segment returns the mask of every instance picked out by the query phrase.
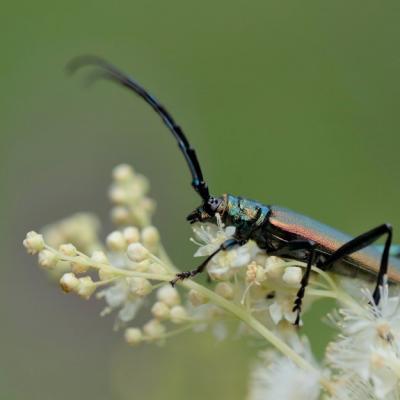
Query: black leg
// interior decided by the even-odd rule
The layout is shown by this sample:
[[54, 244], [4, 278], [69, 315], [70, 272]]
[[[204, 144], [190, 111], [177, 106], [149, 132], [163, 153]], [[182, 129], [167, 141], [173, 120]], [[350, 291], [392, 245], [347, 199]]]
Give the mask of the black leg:
[[278, 256], [283, 255], [288, 255], [292, 252], [300, 250], [304, 250], [308, 251], [307, 264], [306, 269], [302, 277], [300, 289], [298, 290], [296, 298], [294, 304], [293, 311], [296, 312], [297, 310], [297, 316], [294, 324], [298, 326], [300, 322], [302, 303], [304, 296], [306, 288], [308, 285], [311, 269], [315, 259], [315, 242], [308, 240], [294, 240], [277, 249], [273, 251], [269, 251], [267, 255], [274, 255]]
[[210, 260], [217, 254], [221, 251], [228, 250], [237, 245], [243, 245], [247, 242], [243, 240], [233, 239], [229, 239], [222, 243], [219, 248], [207, 257], [198, 267], [191, 271], [185, 271], [177, 274], [175, 278], [169, 282], [173, 286], [180, 280], [195, 276], [203, 271]]
[[328, 268], [341, 259], [370, 245], [381, 237], [387, 234], [387, 238], [384, 245], [382, 256], [375, 289], [373, 293], [373, 297], [375, 304], [378, 304], [380, 299], [380, 287], [382, 286], [384, 277], [387, 273], [388, 269], [388, 261], [392, 239], [392, 227], [386, 223], [360, 235], [343, 245], [328, 258], [323, 264], [318, 266], [322, 269], [326, 269]]

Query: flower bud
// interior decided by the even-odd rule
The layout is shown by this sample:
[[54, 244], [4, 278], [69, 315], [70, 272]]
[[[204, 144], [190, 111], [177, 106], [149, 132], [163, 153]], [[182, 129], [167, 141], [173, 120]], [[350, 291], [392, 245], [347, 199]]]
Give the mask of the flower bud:
[[225, 282], [221, 282], [217, 284], [215, 288], [215, 293], [216, 293], [224, 298], [228, 300], [232, 300], [234, 297], [234, 290], [233, 286], [229, 283]]
[[139, 262], [143, 261], [148, 257], [149, 253], [147, 249], [140, 243], [131, 243], [128, 247], [127, 251], [127, 255], [129, 259], [135, 262]]
[[143, 328], [144, 333], [148, 336], [149, 339], [153, 340], [160, 339], [165, 332], [165, 328], [158, 320], [154, 319], [146, 323]]
[[140, 238], [140, 232], [138, 228], [131, 226], [129, 227], [128, 227], [123, 230], [123, 234], [128, 244], [139, 242]]
[[204, 295], [197, 291], [193, 289], [191, 289], [188, 294], [188, 297], [192, 305], [195, 307], [199, 306], [208, 302], [208, 300]]
[[35, 254], [39, 252], [44, 249], [45, 244], [44, 241], [43, 236], [39, 234], [34, 231], [30, 231], [26, 236], [26, 237], [23, 242], [24, 247], [26, 248], [29, 254]]
[[81, 274], [87, 272], [89, 268], [89, 266], [83, 263], [76, 262], [72, 262], [74, 263], [71, 263], [71, 270], [76, 274]]
[[45, 249], [41, 251], [40, 250], [38, 257], [38, 259], [39, 265], [43, 267], [43, 268], [50, 269], [54, 268], [57, 264], [59, 260], [57, 255], [53, 252], [49, 250]]
[[126, 164], [120, 164], [114, 168], [112, 173], [113, 177], [113, 179], [117, 181], [118, 182], [125, 182], [133, 178], [134, 174], [134, 170], [133, 169], [130, 165]]
[[158, 274], [163, 274], [166, 272], [165, 268], [161, 265], [157, 263], [153, 262], [149, 265], [148, 270], [149, 273]]
[[142, 231], [142, 239], [144, 246], [150, 249], [154, 249], [158, 246], [160, 238], [160, 236], [158, 230], [153, 226], [147, 226], [149, 227], [145, 227]]
[[123, 235], [120, 231], [113, 231], [108, 235], [106, 239], [106, 243], [108, 247], [111, 251], [120, 252], [124, 251], [126, 248], [127, 244], [125, 239]]
[[111, 209], [111, 218], [114, 224], [117, 225], [122, 225], [127, 224], [130, 218], [130, 216], [129, 212], [126, 208], [122, 206], [118, 206]]
[[283, 281], [287, 284], [296, 286], [300, 284], [302, 277], [302, 271], [300, 267], [292, 266], [290, 266], [285, 268], [284, 273], [282, 277]]
[[275, 256], [271, 256], [267, 258], [265, 266], [265, 270], [268, 276], [275, 279], [280, 278], [282, 275], [283, 268], [282, 261], [281, 259]]
[[109, 264], [109, 261], [105, 253], [102, 251], [97, 250], [92, 253], [91, 260], [95, 264]]
[[181, 305], [177, 305], [173, 307], [172, 306], [170, 313], [170, 317], [172, 322], [176, 324], [179, 324], [186, 321], [188, 317], [187, 313], [184, 307], [180, 306]]
[[87, 276], [80, 278], [79, 279], [79, 284], [77, 290], [78, 295], [87, 300], [94, 292], [96, 288], [96, 286], [93, 281], [91, 277]]
[[60, 285], [63, 291], [67, 293], [78, 290], [79, 285], [79, 279], [77, 278], [76, 277], [74, 273], [66, 273], [61, 277], [60, 281]]
[[100, 268], [98, 271], [98, 276], [100, 281], [106, 281], [111, 279], [115, 276], [113, 272], [111, 272], [104, 268]]
[[125, 190], [122, 187], [118, 186], [113, 186], [110, 191], [109, 194], [110, 200], [115, 204], [123, 204], [125, 203], [127, 199], [127, 195]]
[[68, 244], [64, 244], [60, 245], [59, 250], [63, 255], [70, 257], [75, 257], [77, 254], [77, 250], [75, 246], [73, 244], [69, 243]]
[[158, 289], [157, 294], [157, 299], [162, 302], [166, 303], [167, 305], [171, 307], [180, 303], [180, 297], [178, 291], [174, 288], [169, 285], [166, 285]]
[[143, 336], [142, 331], [138, 328], [129, 328], [125, 330], [125, 335], [124, 333], [125, 341], [130, 345], [136, 345], [142, 342], [143, 340]]
[[159, 302], [159, 301], [155, 303], [154, 304], [151, 310], [151, 311], [154, 317], [160, 320], [166, 319], [169, 318], [170, 314], [170, 308], [163, 302]]
[[144, 297], [151, 293], [152, 289], [152, 285], [151, 284], [147, 279], [141, 278], [129, 278], [129, 282], [130, 288], [134, 293], [141, 297]]

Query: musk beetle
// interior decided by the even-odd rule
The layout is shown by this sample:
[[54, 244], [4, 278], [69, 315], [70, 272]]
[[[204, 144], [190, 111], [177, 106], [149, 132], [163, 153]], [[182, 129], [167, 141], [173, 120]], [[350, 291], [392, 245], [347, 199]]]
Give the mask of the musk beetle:
[[[234, 237], [225, 241], [216, 251], [210, 255], [194, 270], [179, 273], [170, 284], [174, 284], [179, 280], [193, 277], [203, 271], [210, 260], [221, 251], [228, 251], [234, 247], [243, 245], [251, 239], [268, 254], [305, 262], [306, 266], [293, 308], [297, 313], [296, 325], [299, 323], [302, 302], [309, 279], [312, 264], [321, 269], [352, 277], [358, 276], [367, 280], [374, 280], [376, 284], [373, 294], [374, 302], [378, 304], [380, 297], [380, 288], [386, 275], [390, 283], [400, 283], [400, 259], [390, 256], [392, 240], [392, 227], [388, 224], [382, 224], [356, 237], [352, 237], [310, 218], [280, 206], [268, 205], [242, 197], [227, 194], [217, 197], [210, 195], [207, 184], [204, 179], [195, 151], [191, 146], [181, 128], [166, 109], [150, 94], [142, 86], [112, 65], [100, 58], [93, 56], [84, 56], [76, 58], [69, 63], [68, 67], [71, 73], [83, 66], [91, 66], [96, 68], [93, 78], [104, 78], [115, 82], [133, 91], [152, 107], [175, 137], [188, 165], [192, 178], [192, 186], [201, 198], [202, 204], [187, 216], [189, 223], [202, 222], [216, 223], [216, 212], [220, 215], [224, 224], [236, 226], [236, 231]], [[386, 237], [383, 249], [372, 244], [382, 237]]]

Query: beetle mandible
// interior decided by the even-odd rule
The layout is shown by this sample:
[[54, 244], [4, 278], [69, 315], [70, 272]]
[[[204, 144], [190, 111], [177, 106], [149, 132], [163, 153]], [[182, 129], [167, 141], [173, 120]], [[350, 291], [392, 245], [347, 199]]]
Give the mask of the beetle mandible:
[[[233, 225], [236, 229], [234, 237], [225, 241], [218, 249], [211, 254], [194, 270], [179, 273], [171, 283], [173, 286], [177, 281], [196, 276], [203, 271], [208, 263], [217, 253], [231, 249], [236, 246], [241, 246], [252, 240], [269, 254], [304, 262], [306, 266], [293, 308], [297, 313], [295, 324], [299, 325], [302, 302], [309, 279], [312, 266], [349, 276], [359, 276], [364, 279], [375, 280], [376, 284], [373, 294], [374, 301], [378, 305], [380, 298], [380, 289], [386, 275], [391, 283], [400, 283], [400, 259], [390, 256], [392, 240], [392, 227], [388, 224], [382, 224], [356, 237], [352, 237], [310, 218], [279, 206], [265, 205], [260, 202], [228, 194], [217, 197], [210, 195], [207, 184], [204, 179], [195, 151], [191, 146], [181, 128], [165, 108], [137, 82], [101, 58], [94, 56], [84, 56], [76, 58], [69, 63], [68, 67], [71, 73], [83, 66], [93, 66], [98, 68], [95, 78], [102, 77], [118, 83], [133, 91], [149, 104], [160, 117], [175, 137], [187, 163], [192, 176], [192, 186], [202, 200], [202, 204], [189, 214], [187, 219], [190, 223], [201, 222], [216, 223], [216, 214], [219, 214], [224, 224]], [[383, 250], [371, 245], [382, 237], [386, 237]]]

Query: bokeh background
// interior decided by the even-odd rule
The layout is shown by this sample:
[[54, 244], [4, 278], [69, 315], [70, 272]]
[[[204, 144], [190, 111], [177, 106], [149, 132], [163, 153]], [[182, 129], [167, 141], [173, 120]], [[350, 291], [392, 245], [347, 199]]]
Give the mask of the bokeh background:
[[[100, 303], [63, 295], [37, 267], [35, 258], [27, 256], [21, 244], [24, 233], [77, 211], [95, 211], [104, 222], [103, 236], [110, 230], [107, 193], [112, 166], [127, 161], [152, 180], [152, 195], [159, 201], [155, 221], [173, 258], [185, 269], [193, 265], [189, 228], [184, 217], [199, 201], [191, 189], [188, 171], [169, 133], [149, 108], [126, 91], [103, 82], [85, 91], [78, 79], [67, 79], [63, 71], [66, 60], [87, 52], [102, 55], [136, 77], [165, 103], [185, 130], [195, 146], [213, 193], [229, 192], [290, 207], [355, 235], [386, 220], [400, 229], [400, 116], [399, 109], [400, 87], [400, 2], [393, 0], [282, 1], [278, 0], [228, 1], [76, 1], [4, 2], [0, 16], [0, 143], [1, 215], [0, 322], [0, 399], [204, 399], [244, 399], [249, 367], [259, 347], [234, 339], [217, 344], [209, 334], [188, 334], [172, 340], [164, 347], [148, 346], [132, 349], [125, 345], [119, 333], [112, 333], [112, 318], [99, 318]], [[321, 304], [306, 316], [306, 332], [319, 356], [331, 333], [320, 321], [330, 304]]]

